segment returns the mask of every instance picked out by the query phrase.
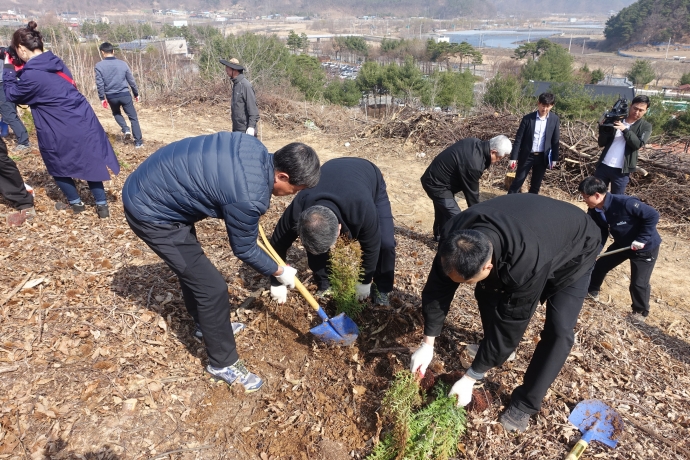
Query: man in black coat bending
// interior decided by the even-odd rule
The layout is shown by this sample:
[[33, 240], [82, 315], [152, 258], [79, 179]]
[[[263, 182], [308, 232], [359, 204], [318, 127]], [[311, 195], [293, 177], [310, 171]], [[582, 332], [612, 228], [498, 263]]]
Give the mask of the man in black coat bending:
[[469, 138], [461, 140], [441, 152], [431, 163], [421, 178], [422, 187], [433, 202], [435, 216], [433, 228], [434, 239], [438, 241], [441, 229], [449, 219], [461, 212], [454, 195], [462, 190], [469, 208], [479, 202], [479, 181], [484, 171], [488, 169], [491, 165], [510, 153], [512, 145], [509, 139], [503, 135], [499, 135], [486, 142], [476, 138]]
[[433, 358], [433, 345], [441, 330], [459, 283], [476, 284], [475, 293], [484, 333], [472, 365], [449, 393], [458, 395], [458, 404], [464, 406], [471, 402], [473, 383], [482, 379], [487, 371], [504, 363], [518, 345], [539, 303], [546, 301], [546, 320], [538, 343], [521, 385], [513, 391], [510, 406], [498, 419], [507, 430], [525, 431], [530, 415], [539, 412], [543, 398], [564, 364], [574, 342], [574, 328], [586, 295], [591, 271], [601, 244], [601, 232], [592, 219], [574, 205], [549, 198], [528, 194], [502, 196], [481, 203], [454, 217], [443, 229], [438, 251], [422, 295], [422, 305], [424, 320], [424, 341], [411, 357], [411, 371], [423, 374]]
[[[328, 278], [328, 265], [329, 251], [341, 234], [359, 241], [362, 252], [362, 268], [363, 274], [356, 287], [358, 300], [362, 300], [371, 295], [374, 304], [389, 305], [389, 293], [393, 290], [395, 263], [395, 244], [393, 218], [384, 180], [380, 170], [371, 162], [358, 158], [337, 158], [324, 163], [321, 168], [321, 178], [317, 186], [299, 193], [285, 211], [278, 223], [271, 238], [271, 243], [283, 260], [290, 246], [299, 237], [307, 253], [308, 264], [313, 273], [320, 295], [327, 293], [330, 286]], [[274, 300], [285, 302], [288, 290], [283, 286], [272, 282], [271, 295]], [[376, 287], [372, 292], [372, 280]]]
[[559, 142], [560, 136], [558, 115], [550, 112], [555, 103], [555, 96], [550, 93], [542, 93], [538, 98], [538, 110], [524, 116], [521, 122], [517, 132], [510, 157], [510, 169], [516, 169], [516, 176], [509, 189], [508, 194], [519, 192], [531, 169], [532, 177], [530, 183], [529, 193], [538, 194], [546, 169], [552, 169], [556, 166], [559, 159]]

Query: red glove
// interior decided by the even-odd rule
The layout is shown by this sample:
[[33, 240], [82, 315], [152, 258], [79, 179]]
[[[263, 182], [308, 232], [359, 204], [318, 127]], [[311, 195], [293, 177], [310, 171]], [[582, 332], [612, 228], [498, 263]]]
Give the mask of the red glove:
[[102, 100], [101, 103], [103, 108], [107, 109], [108, 108], [108, 104], [107, 100]]
[[136, 96], [135, 99], [136, 102], [140, 102], [140, 96]]

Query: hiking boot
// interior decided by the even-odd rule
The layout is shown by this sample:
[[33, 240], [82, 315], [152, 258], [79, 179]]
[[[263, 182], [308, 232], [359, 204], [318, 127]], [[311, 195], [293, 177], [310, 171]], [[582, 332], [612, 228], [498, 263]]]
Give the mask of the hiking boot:
[[[247, 327], [242, 323], [238, 323], [232, 322], [231, 324], [234, 336], [236, 336]], [[195, 330], [193, 334], [195, 338], [199, 340], [203, 340], [203, 333], [201, 327], [199, 323], [195, 323]]]
[[36, 212], [34, 207], [24, 209], [11, 213], [6, 216], [6, 222], [8, 226], [21, 226], [24, 222], [32, 220], [36, 216]]
[[331, 287], [327, 287], [329, 288], [317, 290], [315, 294], [315, 296], [319, 299], [323, 299], [327, 297], [331, 297], [332, 295], [332, 291]]
[[[466, 352], [470, 359], [474, 359], [475, 358], [479, 348], [479, 344], [468, 344], [465, 349]], [[506, 362], [510, 362], [515, 360], [516, 359], [516, 355], [515, 351], [513, 351], [506, 360]]]
[[372, 301], [373, 305], [378, 306], [390, 306], [390, 302], [389, 295], [391, 293], [384, 293], [377, 290], [376, 290], [374, 294], [372, 296]]
[[587, 295], [589, 298], [595, 301], [599, 301], [599, 291], [589, 291]]
[[130, 140], [132, 138], [132, 134], [131, 131], [125, 131], [124, 134], [124, 139], [126, 140]]
[[207, 366], [206, 371], [211, 375], [213, 380], [221, 380], [230, 385], [237, 381], [242, 384], [247, 393], [259, 390], [263, 384], [263, 380], [256, 375], [248, 371], [242, 362], [239, 359], [236, 363], [230, 366], [222, 368], [215, 368], [209, 365]]
[[71, 209], [75, 215], [76, 214], [83, 212], [85, 209], [85, 204], [82, 202], [74, 204], [67, 204], [60, 202], [59, 202], [55, 204], [55, 209], [59, 211]]
[[107, 204], [104, 205], [96, 205], [96, 207], [97, 213], [100, 219], [110, 218], [109, 208]]
[[528, 414], [515, 407], [511, 404], [506, 411], [503, 412], [499, 417], [499, 421], [506, 430], [510, 432], [513, 431], [523, 432], [527, 429], [530, 417], [530, 414]]
[[13, 149], [13, 153], [21, 154], [24, 153], [28, 153], [32, 151], [32, 147], [28, 144], [27, 145], [21, 144], [17, 144]]

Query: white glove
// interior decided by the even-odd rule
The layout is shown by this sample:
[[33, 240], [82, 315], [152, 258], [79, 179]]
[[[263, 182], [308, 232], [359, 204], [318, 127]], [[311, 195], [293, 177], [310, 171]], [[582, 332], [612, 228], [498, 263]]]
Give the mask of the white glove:
[[278, 303], [285, 303], [287, 299], [287, 286], [283, 285], [278, 286], [270, 286], [270, 292], [271, 298]]
[[641, 243], [641, 242], [635, 240], [631, 245], [630, 249], [631, 248], [634, 251], [640, 250], [644, 248], [645, 247], [645, 243]]
[[136, 102], [140, 102], [141, 98], [141, 96], [136, 96], [135, 99]]
[[255, 132], [254, 128], [250, 128], [252, 127], [248, 128], [247, 127], [246, 134], [253, 136], [254, 136]]
[[558, 163], [559, 162], [555, 161], [551, 163], [551, 169], [555, 169], [557, 167]]
[[459, 380], [454, 384], [449, 393], [449, 397], [453, 395], [457, 395], [458, 400], [457, 405], [459, 407], [465, 407], [471, 402], [472, 398], [473, 386], [476, 380], [466, 375]]
[[411, 357], [411, 362], [410, 369], [412, 373], [416, 375], [418, 371], [423, 377], [428, 366], [431, 362], [433, 358], [434, 354], [433, 350], [433, 346], [426, 343], [422, 343], [419, 348], [415, 351]]
[[357, 283], [355, 287], [357, 299], [358, 301], [362, 301], [366, 299], [366, 298], [370, 296], [371, 288], [371, 283], [367, 284], [365, 284]]
[[275, 277], [281, 284], [290, 288], [295, 288], [295, 277], [298, 271], [294, 268], [289, 266], [283, 266], [283, 273], [280, 275]]
[[515, 160], [510, 160], [508, 166], [510, 170], [515, 170], [517, 165], [517, 161]]

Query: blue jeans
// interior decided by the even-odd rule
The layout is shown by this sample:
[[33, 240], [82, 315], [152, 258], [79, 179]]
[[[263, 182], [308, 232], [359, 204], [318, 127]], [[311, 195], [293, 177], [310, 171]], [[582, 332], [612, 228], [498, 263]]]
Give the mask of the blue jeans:
[[621, 168], [614, 168], [605, 164], [600, 163], [597, 167], [593, 175], [603, 181], [607, 186], [611, 183], [611, 194], [624, 194], [628, 183], [629, 183], [629, 174], [623, 174]]
[[122, 108], [129, 119], [131, 124], [131, 131], [136, 144], [138, 145], [143, 143], [141, 129], [138, 120], [137, 115], [131, 95], [129, 94], [121, 97], [116, 97], [105, 95], [110, 107], [113, 115], [116, 121], [121, 128], [123, 133], [129, 132], [129, 128], [121, 112]]
[[[58, 186], [66, 197], [70, 204], [77, 204], [82, 201], [77, 190], [76, 185], [73, 179], [69, 177], [54, 177], [55, 180]], [[103, 184], [101, 181], [87, 181], [89, 187], [94, 198], [96, 205], [103, 205], [107, 204], [106, 196]]]
[[27, 146], [29, 145], [29, 135], [24, 125], [17, 115], [16, 106], [14, 103], [7, 101], [4, 91], [4, 86], [0, 81], [0, 114], [2, 117], [3, 121], [9, 125], [17, 138], [17, 144]]

